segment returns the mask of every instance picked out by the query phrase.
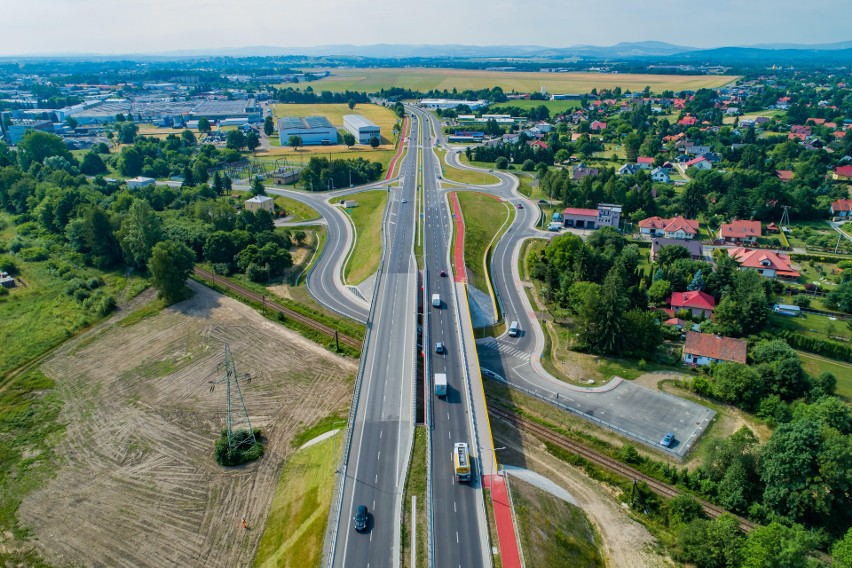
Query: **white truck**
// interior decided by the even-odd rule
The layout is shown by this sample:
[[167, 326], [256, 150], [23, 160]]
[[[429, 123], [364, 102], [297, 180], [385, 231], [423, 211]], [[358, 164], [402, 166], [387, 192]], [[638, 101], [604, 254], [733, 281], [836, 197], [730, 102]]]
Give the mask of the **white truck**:
[[438, 308], [442, 307], [441, 306], [441, 301], [440, 294], [436, 293], [432, 295], [432, 306]]
[[437, 396], [442, 398], [447, 396], [448, 386], [448, 382], [446, 373], [436, 373], [434, 376], [434, 394]]

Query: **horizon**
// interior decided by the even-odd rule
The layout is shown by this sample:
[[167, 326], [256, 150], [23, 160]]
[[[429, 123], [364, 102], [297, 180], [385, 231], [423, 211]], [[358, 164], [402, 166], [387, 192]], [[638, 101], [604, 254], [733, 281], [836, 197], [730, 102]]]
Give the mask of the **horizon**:
[[[815, 7], [791, 0], [756, 0], [743, 6], [733, 0], [720, 0], [715, 9], [684, 15], [675, 1], [667, 0], [653, 6], [636, 7], [627, 0], [610, 0], [604, 26], [597, 5], [566, 6], [556, 0], [543, 0], [532, 9], [516, 0], [488, 3], [478, 0], [461, 5], [445, 0], [439, 0], [424, 11], [419, 3], [384, 0], [354, 1], [316, 0], [310, 3], [271, 6], [254, 0], [247, 0], [238, 10], [223, 0], [177, 0], [167, 3], [156, 0], [127, 0], [117, 4], [104, 0], [42, 0], [34, 10], [44, 18], [34, 19], [33, 7], [17, 4], [4, 10], [6, 25], [0, 57], [156, 55], [184, 51], [217, 51], [217, 39], [237, 50], [254, 47], [297, 50], [328, 46], [419, 45], [427, 46], [460, 45], [473, 47], [504, 46], [538, 46], [557, 50], [582, 45], [611, 46], [620, 43], [660, 42], [700, 49], [771, 44], [824, 44], [848, 42], [852, 18], [845, 0], [826, 0]], [[801, 26], [807, 20], [821, 21], [819, 26]], [[511, 35], [505, 27], [511, 21]]]

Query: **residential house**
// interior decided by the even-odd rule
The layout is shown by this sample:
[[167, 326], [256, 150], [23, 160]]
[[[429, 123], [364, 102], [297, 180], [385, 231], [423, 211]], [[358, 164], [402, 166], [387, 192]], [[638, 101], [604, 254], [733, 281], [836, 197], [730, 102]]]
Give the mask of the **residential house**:
[[680, 216], [669, 219], [654, 216], [641, 220], [639, 223], [640, 234], [644, 234], [653, 237], [664, 237], [668, 239], [692, 239], [698, 234], [699, 222], [696, 220], [690, 220]]
[[665, 183], [667, 184], [671, 182], [671, 177], [669, 173], [666, 168], [662, 167], [658, 167], [651, 171], [651, 177], [654, 182]]
[[688, 331], [683, 351], [683, 360], [686, 364], [698, 366], [705, 366], [712, 363], [729, 362], [736, 362], [744, 364], [747, 362], [747, 341], [743, 340]]
[[719, 238], [727, 243], [755, 243], [761, 235], [761, 225], [759, 221], [734, 220], [730, 223], [724, 223], [720, 226], [719, 233]]
[[599, 175], [600, 171], [598, 168], [591, 168], [584, 166], [586, 165], [582, 163], [572, 168], [572, 181], [579, 181], [586, 177], [591, 176], [595, 176]]
[[670, 308], [676, 313], [682, 310], [686, 310], [690, 311], [691, 315], [696, 318], [710, 318], [715, 308], [715, 300], [713, 296], [702, 291], [697, 291], [678, 292], [674, 292], [669, 300]]
[[683, 145], [683, 149], [685, 153], [694, 156], [702, 156], [711, 152], [710, 146], [687, 143]]
[[835, 180], [839, 180], [852, 181], [852, 165], [846, 165], [837, 167], [832, 174], [832, 178]]
[[791, 170], [776, 170], [776, 174], [781, 182], [787, 183], [791, 181], [794, 177], [794, 172]]
[[687, 127], [693, 126], [698, 123], [698, 120], [695, 116], [688, 115], [678, 121], [677, 124], [683, 126], [689, 126]]
[[126, 180], [126, 185], [131, 189], [137, 189], [142, 188], [156, 184], [156, 180], [153, 178], [138, 176], [133, 178]]
[[540, 140], [536, 140], [526, 143], [531, 147], [535, 149], [536, 151], [541, 150], [546, 150], [549, 148], [549, 144]]
[[608, 123], [596, 120], [591, 122], [590, 127], [590, 132], [601, 132], [607, 128], [607, 124]]
[[652, 240], [650, 255], [650, 261], [656, 262], [656, 256], [660, 249], [666, 246], [679, 246], [688, 250], [693, 260], [703, 260], [703, 247], [700, 240], [688, 240], [676, 239], [656, 238]]
[[839, 199], [831, 203], [830, 211], [832, 216], [842, 218], [852, 218], [852, 199]]
[[274, 211], [274, 202], [272, 198], [264, 195], [257, 195], [245, 201], [244, 206], [245, 210], [254, 212], [263, 209], [269, 211], [270, 213]]
[[636, 161], [636, 164], [642, 169], [649, 170], [653, 168], [654, 158], [652, 157], [639, 156]]
[[777, 277], [791, 279], [798, 278], [801, 274], [793, 268], [790, 259], [786, 254], [773, 252], [768, 250], [741, 248], [731, 248], [726, 252], [740, 264], [741, 268], [754, 270], [765, 277], [772, 278]]
[[620, 223], [621, 206], [612, 204], [599, 204], [597, 209], [575, 208], [566, 208], [563, 212], [563, 226], [568, 227], [587, 229], [595, 229], [606, 226], [613, 227], [617, 229]]
[[712, 169], [712, 163], [702, 156], [697, 157], [684, 163], [687, 169], [691, 168], [695, 168], [701, 170], [708, 170]]
[[632, 175], [638, 173], [642, 169], [639, 164], [627, 163], [620, 167], [618, 171], [618, 175]]

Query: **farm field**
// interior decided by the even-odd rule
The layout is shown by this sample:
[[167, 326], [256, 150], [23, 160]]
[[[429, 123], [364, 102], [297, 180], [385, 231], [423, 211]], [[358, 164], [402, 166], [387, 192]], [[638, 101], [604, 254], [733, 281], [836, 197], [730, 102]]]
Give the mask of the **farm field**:
[[[350, 114], [360, 114], [380, 127], [382, 138], [382, 147], [393, 147], [395, 141], [393, 137], [393, 128], [399, 119], [393, 111], [383, 106], [372, 104], [357, 104], [354, 109], [350, 109], [347, 104], [283, 104], [273, 104], [273, 118], [276, 122], [277, 129], [277, 120], [284, 116], [312, 116], [316, 115], [325, 116], [335, 126], [339, 129], [343, 129], [343, 116]], [[355, 148], [366, 147], [363, 145], [356, 145]], [[302, 147], [307, 150], [312, 147]], [[277, 138], [277, 132], [273, 135]]]
[[506, 92], [538, 92], [543, 85], [549, 93], [588, 93], [594, 88], [599, 89], [619, 87], [623, 90], [640, 91], [649, 85], [653, 93], [669, 89], [676, 91], [718, 87], [739, 78], [735, 76], [618, 74], [604, 74], [584, 72], [564, 73], [513, 72], [436, 68], [391, 68], [369, 69], [353, 68], [349, 69], [335, 69], [333, 75], [317, 81], [301, 83], [301, 89], [310, 86], [317, 91], [357, 91], [376, 92], [383, 88], [400, 87], [422, 91], [452, 89], [462, 91], [467, 89], [478, 90], [499, 86]]
[[[58, 348], [40, 368], [56, 384], [54, 392], [63, 405], [58, 421], [65, 424], [66, 433], [56, 445], [55, 476], [24, 499], [17, 513], [20, 524], [28, 530], [39, 552], [53, 565], [214, 566], [248, 566], [253, 560], [286, 457], [293, 452], [291, 443], [297, 432], [330, 414], [345, 412], [349, 402], [356, 362], [332, 355], [301, 336], [265, 319], [252, 309], [193, 282], [194, 297], [141, 319], [129, 314], [130, 325], [122, 325], [123, 314]], [[225, 421], [224, 388], [209, 389], [208, 381], [219, 379], [224, 342], [229, 341], [239, 374], [248, 373], [253, 380], [242, 388], [253, 426], [262, 429], [266, 452], [262, 460], [237, 468], [221, 468], [213, 459], [213, 443]], [[244, 517], [252, 531], [240, 527]]]

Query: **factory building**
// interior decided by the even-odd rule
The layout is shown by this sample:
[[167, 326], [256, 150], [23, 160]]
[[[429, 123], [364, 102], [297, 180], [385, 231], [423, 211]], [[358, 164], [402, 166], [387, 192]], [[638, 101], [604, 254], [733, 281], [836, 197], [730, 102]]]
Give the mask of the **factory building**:
[[369, 144], [371, 138], [375, 137], [381, 142], [381, 137], [380, 128], [371, 121], [360, 115], [344, 115], [344, 128], [353, 135], [359, 144]]
[[278, 124], [280, 142], [282, 146], [288, 146], [290, 136], [300, 136], [303, 145], [332, 145], [338, 143], [338, 131], [325, 116], [296, 117], [290, 116], [279, 119]]

